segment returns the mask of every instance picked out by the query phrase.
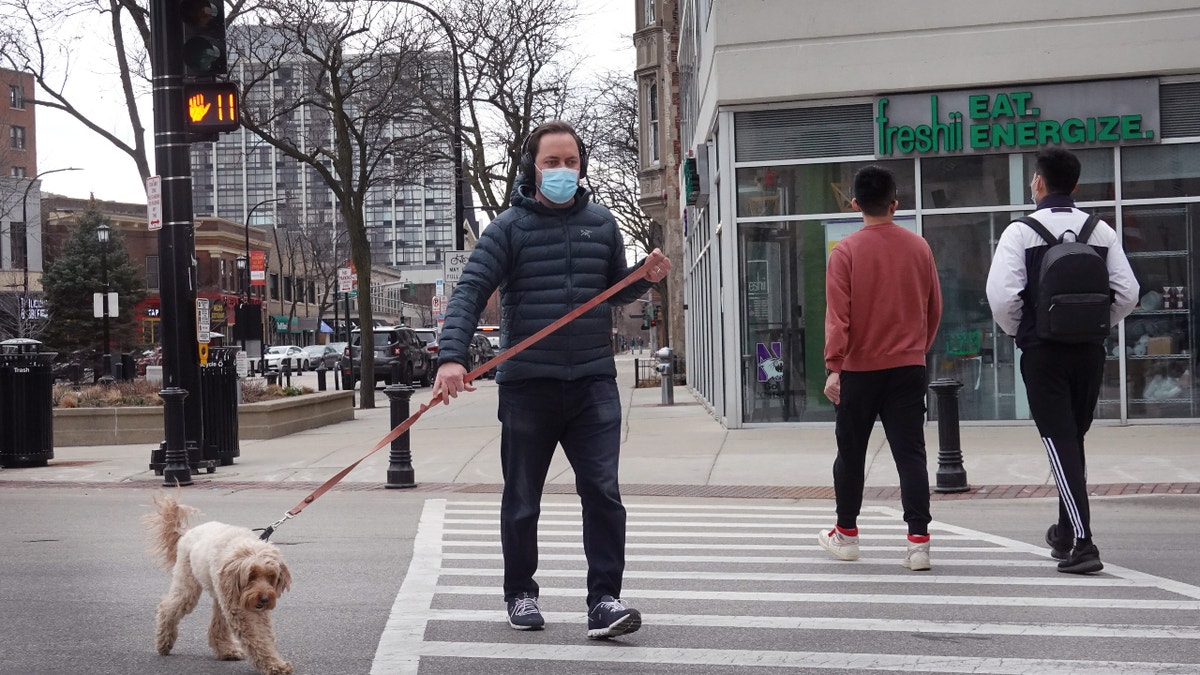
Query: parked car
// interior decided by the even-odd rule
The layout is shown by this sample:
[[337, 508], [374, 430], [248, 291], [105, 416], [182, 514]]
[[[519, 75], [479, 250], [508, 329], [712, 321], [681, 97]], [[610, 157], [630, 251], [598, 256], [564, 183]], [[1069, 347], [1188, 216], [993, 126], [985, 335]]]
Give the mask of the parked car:
[[284, 363], [289, 364], [291, 372], [303, 372], [307, 358], [305, 353], [300, 347], [293, 345], [279, 345], [270, 347], [264, 355], [265, 369], [281, 371]]
[[[469, 370], [473, 371], [496, 355], [488, 335], [481, 333], [476, 333], [468, 347], [471, 360], [471, 366]], [[496, 368], [494, 367], [479, 376], [485, 378], [494, 379]]]
[[336, 369], [341, 355], [341, 349], [339, 349], [333, 344], [324, 344], [322, 345], [310, 345], [303, 348], [306, 357], [305, 362], [305, 366], [310, 370], [316, 370], [323, 362], [326, 369]]
[[147, 371], [147, 367], [151, 365], [161, 365], [162, 361], [162, 346], [156, 346], [152, 349], [144, 350], [142, 354], [136, 359], [136, 372], [138, 376], [145, 376]]
[[423, 344], [430, 356], [436, 370], [437, 358], [439, 349], [438, 342], [439, 337], [436, 329], [430, 328], [414, 328], [413, 331]]
[[[377, 327], [373, 330], [374, 350], [374, 381], [392, 384], [392, 363], [398, 363], [400, 368], [399, 384], [411, 384], [415, 378], [423, 386], [431, 386], [435, 367], [429, 353], [412, 328], [396, 326], [392, 327]], [[343, 353], [350, 358], [342, 362], [343, 375], [357, 381], [361, 380], [360, 367], [360, 330], [354, 330], [351, 334], [351, 342]]]

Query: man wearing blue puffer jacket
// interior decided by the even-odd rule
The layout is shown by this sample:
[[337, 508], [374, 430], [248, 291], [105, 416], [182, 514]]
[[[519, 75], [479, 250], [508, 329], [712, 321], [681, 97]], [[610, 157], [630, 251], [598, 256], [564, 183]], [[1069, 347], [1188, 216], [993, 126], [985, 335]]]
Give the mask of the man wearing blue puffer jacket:
[[[498, 366], [499, 418], [502, 423], [501, 457], [504, 486], [501, 509], [501, 537], [504, 562], [504, 591], [510, 627], [520, 630], [538, 630], [544, 627], [534, 575], [538, 564], [537, 527], [544, 484], [555, 448], [561, 444], [574, 471], [583, 513], [583, 542], [588, 565], [588, 638], [601, 639], [633, 632], [641, 626], [641, 614], [620, 600], [625, 554], [626, 513], [621, 501], [618, 482], [621, 409], [610, 339], [612, 332], [610, 303], [626, 304], [638, 298], [670, 272], [671, 262], [656, 248], [641, 264], [650, 266], [645, 280], [634, 282], [610, 299]], [[523, 143], [519, 179], [508, 208], [484, 229], [449, 302], [439, 345], [439, 368], [432, 394], [446, 401], [474, 387], [464, 381], [469, 361], [468, 347], [480, 315], [494, 290], [501, 290], [501, 347], [507, 348], [532, 335], [629, 275], [622, 236], [609, 210], [590, 201], [589, 192], [577, 183], [587, 173], [587, 154], [583, 142], [568, 123], [555, 120], [538, 126]]]

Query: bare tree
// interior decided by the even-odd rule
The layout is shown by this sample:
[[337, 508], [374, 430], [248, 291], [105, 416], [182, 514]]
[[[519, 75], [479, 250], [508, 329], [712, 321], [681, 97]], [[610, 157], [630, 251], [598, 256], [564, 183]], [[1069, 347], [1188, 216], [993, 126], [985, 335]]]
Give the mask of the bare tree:
[[440, 11], [452, 26], [459, 40], [459, 67], [462, 84], [463, 143], [467, 178], [479, 200], [479, 208], [493, 216], [504, 210], [517, 179], [517, 167], [523, 142], [535, 124], [563, 116], [571, 96], [571, 74], [581, 57], [570, 55], [568, 48], [581, 16], [575, 0], [510, 0], [502, 3], [491, 0], [457, 0], [442, 3]]
[[349, 241], [350, 256], [358, 276], [361, 360], [362, 408], [374, 408], [373, 320], [370, 296], [372, 264], [365, 214], [370, 195], [387, 193], [413, 180], [429, 157], [430, 123], [423, 106], [413, 104], [432, 70], [428, 65], [429, 37], [388, 4], [335, 5], [319, 0], [267, 0], [256, 9], [261, 25], [240, 27], [234, 34], [235, 74], [244, 87], [242, 124], [285, 156], [312, 169], [332, 192]]

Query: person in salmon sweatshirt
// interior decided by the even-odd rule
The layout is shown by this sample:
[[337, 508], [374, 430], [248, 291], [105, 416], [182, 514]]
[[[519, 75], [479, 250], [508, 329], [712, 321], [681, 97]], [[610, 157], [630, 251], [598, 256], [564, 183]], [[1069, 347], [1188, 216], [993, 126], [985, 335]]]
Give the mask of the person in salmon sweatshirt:
[[930, 245], [920, 236], [894, 223], [893, 218], [898, 205], [896, 180], [889, 170], [873, 165], [862, 168], [855, 174], [853, 208], [863, 214], [864, 228], [840, 240], [830, 253], [826, 274], [825, 358], [827, 378], [824, 394], [835, 404], [837, 453], [833, 468], [837, 518], [835, 527], [818, 533], [818, 544], [840, 560], [856, 560], [860, 555], [857, 522], [862, 503], [865, 460], [872, 428], [877, 418], [881, 419], [899, 476], [904, 517], [908, 531], [907, 553], [901, 565], [911, 570], [930, 570], [929, 533], [930, 512], [929, 483], [923, 425], [927, 385], [926, 356], [934, 342], [942, 312], [942, 296]]

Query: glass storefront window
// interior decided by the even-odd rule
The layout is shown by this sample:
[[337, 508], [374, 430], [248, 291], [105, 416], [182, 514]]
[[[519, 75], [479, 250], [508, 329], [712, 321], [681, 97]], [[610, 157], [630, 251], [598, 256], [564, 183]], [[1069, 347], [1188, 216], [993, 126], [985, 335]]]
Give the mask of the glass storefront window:
[[1014, 203], [1011, 187], [1009, 155], [958, 155], [954, 156], [923, 158], [921, 162], [923, 208], [936, 208], [973, 207], [993, 205], [1006, 205]]
[[[1113, 151], [1111, 148], [1072, 149], [1081, 164], [1081, 173], [1077, 188], [1072, 197], [1077, 202], [1111, 201], [1115, 200], [1115, 187]], [[1032, 198], [1029, 187], [1035, 167], [1036, 153], [1027, 153], [1023, 155], [1024, 169], [1024, 180], [1023, 185], [1024, 203], [1032, 204]], [[1105, 220], [1111, 224], [1116, 222], [1106, 215]]]
[[[1123, 211], [1123, 244], [1140, 287], [1139, 304], [1124, 323], [1129, 416], [1132, 420], [1197, 416], [1200, 412], [1195, 383], [1198, 319], [1194, 311], [1194, 283], [1200, 275], [1200, 259], [1195, 255], [1194, 246], [1200, 231], [1200, 204], [1125, 207]], [[1115, 341], [1110, 341], [1104, 396], [1119, 384], [1119, 372], [1116, 368], [1120, 354]]]
[[1200, 195], [1200, 144], [1186, 144], [1130, 147], [1122, 149], [1122, 199], [1194, 197]]
[[825, 227], [817, 221], [743, 225], [740, 229], [740, 273], [742, 281], [741, 311], [743, 332], [740, 352], [744, 422], [833, 421], [833, 405], [823, 396], [824, 376], [825, 251], [826, 247]]
[[860, 168], [872, 164], [883, 166], [894, 172], [899, 189], [900, 210], [915, 209], [914, 190], [915, 183], [914, 164], [910, 159], [873, 162], [839, 162], [816, 164], [741, 168], [737, 170], [737, 212], [739, 217], [752, 217], [803, 214], [838, 213], [852, 213], [853, 177]]
[[1013, 419], [1028, 408], [1017, 379], [1021, 378], [1014, 365], [1014, 341], [995, 325], [986, 296], [986, 282], [996, 242], [1011, 220], [1022, 214], [1005, 211], [1001, 212], [946, 215], [928, 215], [923, 218], [924, 234], [933, 252], [943, 295], [943, 315], [937, 337], [929, 355], [929, 379], [953, 378], [963, 383], [959, 401], [961, 419], [966, 420]]

